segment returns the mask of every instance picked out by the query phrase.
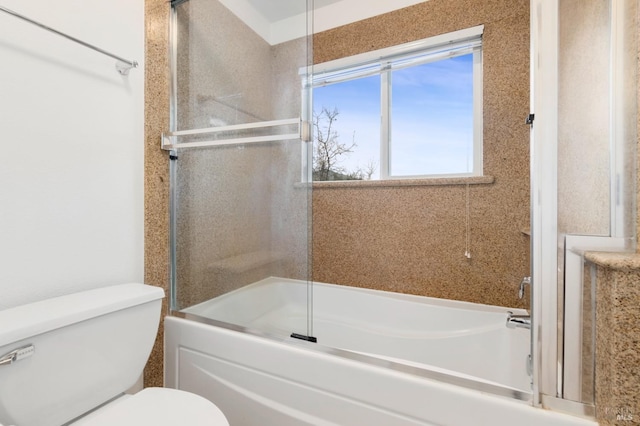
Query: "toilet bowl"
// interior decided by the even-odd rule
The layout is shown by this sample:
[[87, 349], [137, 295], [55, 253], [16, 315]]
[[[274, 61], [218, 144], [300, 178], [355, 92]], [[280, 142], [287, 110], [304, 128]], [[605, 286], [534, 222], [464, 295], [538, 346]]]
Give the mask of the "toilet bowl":
[[173, 389], [163, 388], [146, 388], [132, 396], [125, 395], [74, 422], [69, 426], [138, 426], [143, 425], [166, 426], [186, 425], [195, 426], [229, 425], [223, 413], [216, 406], [206, 399], [191, 393]]
[[211, 401], [189, 392], [165, 388], [146, 388], [133, 395], [125, 394], [141, 374], [155, 341], [164, 291], [156, 287], [139, 284], [123, 284], [71, 294], [0, 311], [0, 421], [0, 425], [11, 426], [113, 426], [165, 426], [221, 426], [229, 425], [224, 415]]

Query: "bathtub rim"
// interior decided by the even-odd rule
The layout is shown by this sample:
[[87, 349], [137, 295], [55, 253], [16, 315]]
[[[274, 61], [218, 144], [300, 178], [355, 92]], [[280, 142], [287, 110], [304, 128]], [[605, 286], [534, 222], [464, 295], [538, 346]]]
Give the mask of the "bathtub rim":
[[260, 330], [226, 322], [190, 313], [173, 310], [169, 310], [169, 316], [179, 318], [254, 336], [268, 340], [303, 348], [312, 351], [364, 363], [368, 365], [400, 372], [425, 379], [462, 387], [466, 389], [483, 392], [493, 395], [533, 405], [533, 393], [487, 381], [457, 375], [453, 372], [449, 374], [434, 369], [422, 368], [417, 366], [394, 361], [380, 357], [348, 350], [324, 346], [320, 344], [264, 332]]

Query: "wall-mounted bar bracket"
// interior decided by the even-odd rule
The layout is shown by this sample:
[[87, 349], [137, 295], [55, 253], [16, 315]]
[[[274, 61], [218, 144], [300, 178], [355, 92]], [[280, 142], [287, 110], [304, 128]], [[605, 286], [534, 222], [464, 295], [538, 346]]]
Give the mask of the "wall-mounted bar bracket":
[[118, 61], [115, 66], [116, 70], [122, 75], [128, 75], [130, 70], [133, 68], [137, 68], [138, 67], [138, 63], [137, 61], [125, 62]]
[[525, 124], [532, 126], [535, 118], [535, 114], [531, 113], [530, 115], [529, 113], [525, 120]]

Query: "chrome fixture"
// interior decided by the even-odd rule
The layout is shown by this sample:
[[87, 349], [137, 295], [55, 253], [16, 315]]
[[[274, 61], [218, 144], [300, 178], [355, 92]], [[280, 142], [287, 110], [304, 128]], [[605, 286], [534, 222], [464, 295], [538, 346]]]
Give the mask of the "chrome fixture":
[[531, 329], [531, 319], [530, 315], [516, 315], [511, 311], [507, 311], [508, 315], [506, 321], [506, 326], [513, 329], [518, 328], [522, 328]]
[[0, 357], [0, 366], [4, 365], [8, 365], [20, 360], [31, 356], [35, 352], [35, 348], [33, 344], [28, 344], [28, 345], [21, 347], [10, 352]]
[[530, 276], [528, 277], [524, 277], [521, 281], [519, 285], [518, 298], [520, 299], [524, 299], [525, 285], [531, 285], [531, 278]]
[[121, 75], [128, 75], [130, 69], [138, 67], [138, 63], [135, 61], [131, 61], [106, 51], [93, 45], [71, 36], [20, 14], [0, 5], [0, 11], [4, 12], [53, 33], [98, 52], [117, 60], [116, 69]]

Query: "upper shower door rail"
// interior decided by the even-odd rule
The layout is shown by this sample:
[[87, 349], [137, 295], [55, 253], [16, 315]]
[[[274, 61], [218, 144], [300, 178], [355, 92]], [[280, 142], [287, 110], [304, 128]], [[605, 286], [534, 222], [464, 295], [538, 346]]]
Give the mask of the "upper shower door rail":
[[[258, 122], [198, 129], [169, 132], [162, 134], [162, 150], [175, 150], [183, 148], [192, 148], [218, 146], [291, 140], [308, 140], [307, 126], [298, 118]], [[215, 139], [204, 140], [204, 135], [214, 135]], [[268, 132], [274, 128], [280, 128], [281, 132]], [[190, 139], [184, 142], [178, 142], [180, 138]], [[254, 135], [262, 132], [270, 133], [262, 135]], [[254, 132], [250, 135], [246, 133]]]
[[98, 52], [117, 60], [116, 69], [121, 75], [128, 75], [130, 69], [138, 67], [138, 62], [128, 60], [113, 54], [88, 43], [52, 28], [9, 9], [0, 5], [0, 11], [4, 12], [18, 18], [35, 25], [41, 28], [53, 33]]

